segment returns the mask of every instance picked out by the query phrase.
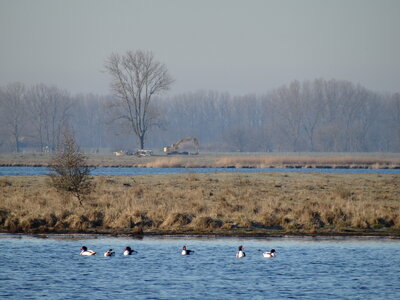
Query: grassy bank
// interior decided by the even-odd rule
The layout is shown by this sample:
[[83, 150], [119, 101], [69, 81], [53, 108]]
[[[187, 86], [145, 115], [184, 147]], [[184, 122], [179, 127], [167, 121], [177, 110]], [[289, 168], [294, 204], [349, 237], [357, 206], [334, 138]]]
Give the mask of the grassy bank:
[[291, 173], [229, 174], [200, 174], [95, 177], [95, 189], [83, 206], [79, 206], [76, 199], [72, 199], [67, 195], [60, 195], [46, 184], [47, 177], [0, 177], [0, 230], [4, 232], [24, 232], [29, 233], [52, 232], [66, 233], [77, 232], [94, 233], [199, 234], [244, 235], [297, 234], [351, 234], [400, 235], [400, 175], [308, 174]]
[[[88, 162], [90, 166], [103, 167], [101, 166], [162, 168], [175, 167], [192, 168], [196, 167], [229, 168], [321, 168], [331, 167], [329, 168], [400, 168], [400, 154], [380, 153], [290, 153], [283, 154], [281, 153], [204, 153], [199, 155], [189, 155], [174, 156], [158, 155], [146, 157], [129, 156], [97, 155], [96, 154], [88, 155]], [[19, 154], [0, 154], [0, 166], [15, 166], [19, 165], [30, 166], [47, 166], [50, 160], [51, 156], [42, 154], [31, 154], [27, 155]]]

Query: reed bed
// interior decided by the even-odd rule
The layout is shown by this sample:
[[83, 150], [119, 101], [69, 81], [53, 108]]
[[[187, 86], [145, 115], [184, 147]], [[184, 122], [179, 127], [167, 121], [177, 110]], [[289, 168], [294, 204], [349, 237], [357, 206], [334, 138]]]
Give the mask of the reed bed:
[[276, 167], [281, 168], [291, 168], [295, 167], [302, 168], [396, 168], [400, 163], [400, 158], [389, 158], [368, 156], [336, 155], [313, 156], [311, 155], [274, 155], [272, 156], [265, 155], [261, 156], [233, 156], [223, 157], [215, 161], [216, 165], [223, 167], [233, 166], [239, 168], [247, 167], [262, 168]]
[[[123, 167], [172, 168], [201, 168], [205, 167], [214, 168], [307, 168], [400, 168], [400, 154], [380, 153], [339, 153], [335, 154], [331, 153], [288, 153], [284, 154], [280, 153], [248, 153], [244, 154], [226, 153], [204, 153], [200, 155], [179, 155], [175, 156], [157, 155], [145, 157], [130, 156], [94, 155], [96, 154], [88, 155], [88, 165], [96, 167], [108, 166]], [[44, 155], [0, 154], [0, 166], [14, 166], [18, 165], [35, 166], [47, 166], [50, 161], [51, 155]]]
[[94, 177], [95, 189], [82, 206], [68, 194], [60, 194], [47, 185], [47, 177], [0, 177], [0, 230], [4, 232], [22, 232], [31, 233], [50, 232], [69, 233], [73, 232], [124, 233], [134, 234], [151, 233], [245, 235], [294, 234], [370, 234], [400, 235], [400, 175], [377, 175], [274, 173], [242, 174], [219, 173], [213, 174], [191, 174], [175, 175], [117, 176]]

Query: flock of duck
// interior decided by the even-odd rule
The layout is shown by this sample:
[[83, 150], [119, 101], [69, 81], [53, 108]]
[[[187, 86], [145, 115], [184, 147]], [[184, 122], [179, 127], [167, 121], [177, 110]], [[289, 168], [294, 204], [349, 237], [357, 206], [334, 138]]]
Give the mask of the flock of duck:
[[[85, 256], [91, 256], [96, 255], [97, 252], [90, 250], [85, 246], [82, 246], [81, 249], [80, 255]], [[276, 256], [276, 252], [274, 248], [270, 250], [271, 251], [263, 252], [263, 257], [268, 258], [272, 258]], [[244, 253], [244, 248], [241, 244], [238, 248], [238, 252], [236, 254], [236, 258], [242, 258], [246, 256], [245, 251]], [[123, 254], [124, 256], [128, 256], [138, 252], [134, 250], [130, 247], [128, 246], [124, 249]], [[184, 245], [183, 248], [181, 252], [181, 255], [189, 255], [191, 254], [195, 252], [192, 250], [187, 249]], [[107, 257], [114, 256], [116, 252], [112, 250], [114, 249], [110, 249], [104, 253], [104, 256]]]

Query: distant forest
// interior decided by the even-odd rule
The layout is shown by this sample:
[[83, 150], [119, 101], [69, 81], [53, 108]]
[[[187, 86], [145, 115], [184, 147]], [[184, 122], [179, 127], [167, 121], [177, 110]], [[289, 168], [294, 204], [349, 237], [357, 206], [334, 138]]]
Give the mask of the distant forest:
[[[200, 151], [247, 152], [400, 152], [400, 94], [379, 93], [347, 81], [317, 79], [312, 81], [299, 82], [295, 81], [262, 95], [251, 94], [238, 96], [214, 91], [200, 91], [171, 96], [166, 95], [154, 99], [152, 104], [159, 114], [157, 126], [148, 133], [145, 143], [145, 148], [161, 151], [164, 146], [169, 145], [185, 137], [196, 136], [200, 142]], [[113, 116], [109, 113], [112, 96], [85, 94], [72, 95], [67, 91], [54, 86], [43, 84], [28, 86], [21, 83], [14, 83], [0, 87], [0, 152], [52, 152], [59, 142], [63, 129], [68, 128], [74, 132], [78, 144], [86, 153], [109, 153], [123, 149], [133, 151], [138, 148], [137, 138], [121, 122], [113, 122]]]

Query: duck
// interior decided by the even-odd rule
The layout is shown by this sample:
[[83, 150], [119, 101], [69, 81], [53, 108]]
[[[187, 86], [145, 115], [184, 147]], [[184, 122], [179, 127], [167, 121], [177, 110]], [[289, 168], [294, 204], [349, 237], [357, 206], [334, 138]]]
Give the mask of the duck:
[[108, 251], [104, 253], [104, 256], [107, 257], [114, 256], [115, 255], [115, 251], [114, 253], [113, 249], [109, 249]]
[[86, 246], [82, 246], [81, 249], [80, 255], [83, 256], [92, 256], [96, 254], [96, 252], [92, 250], [88, 250]]
[[135, 252], [136, 253], [138, 252], [132, 249], [130, 248], [132, 247], [127, 246], [124, 250], [123, 254], [124, 256], [128, 256]]
[[263, 253], [263, 257], [268, 258], [272, 258], [276, 256], [275, 252], [276, 253], [275, 249], [271, 249], [269, 252], [265, 252]]
[[236, 253], [236, 257], [239, 258], [241, 258], [246, 256], [245, 252], [243, 251], [244, 247], [242, 245], [238, 247], [238, 252]]
[[183, 246], [183, 248], [181, 254], [184, 255], [190, 255], [190, 254], [195, 252], [193, 250], [189, 250], [185, 247], [187, 246]]

